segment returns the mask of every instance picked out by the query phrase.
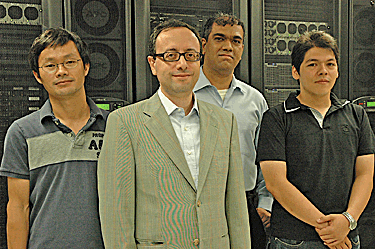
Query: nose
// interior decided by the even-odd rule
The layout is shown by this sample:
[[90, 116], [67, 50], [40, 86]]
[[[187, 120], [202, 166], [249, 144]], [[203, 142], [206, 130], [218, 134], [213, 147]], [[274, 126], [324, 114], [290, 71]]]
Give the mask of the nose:
[[233, 49], [232, 42], [230, 39], [225, 39], [223, 42], [223, 47], [222, 47], [224, 51], [230, 51], [230, 53]]
[[66, 75], [68, 74], [68, 71], [65, 67], [63, 63], [58, 63], [60, 64], [57, 64], [56, 72], [57, 76]]
[[322, 64], [319, 70], [319, 75], [327, 75], [328, 73], [328, 71], [326, 65]]
[[179, 60], [177, 62], [177, 69], [185, 70], [187, 67], [187, 62], [184, 56], [181, 55]]

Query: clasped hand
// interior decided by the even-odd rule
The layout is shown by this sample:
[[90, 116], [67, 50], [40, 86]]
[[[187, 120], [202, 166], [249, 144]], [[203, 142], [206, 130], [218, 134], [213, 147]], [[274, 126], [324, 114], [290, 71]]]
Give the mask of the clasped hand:
[[320, 237], [323, 241], [325, 245], [332, 249], [351, 249], [352, 247], [351, 242], [347, 236], [350, 231], [349, 226], [349, 221], [341, 214], [332, 214], [321, 217], [317, 221], [318, 225], [315, 228]]

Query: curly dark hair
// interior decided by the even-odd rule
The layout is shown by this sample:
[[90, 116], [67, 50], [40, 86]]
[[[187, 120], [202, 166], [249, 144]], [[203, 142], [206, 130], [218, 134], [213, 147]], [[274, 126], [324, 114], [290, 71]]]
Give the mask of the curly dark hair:
[[244, 24], [240, 19], [233, 15], [222, 13], [220, 12], [215, 15], [207, 20], [204, 26], [202, 37], [203, 38], [206, 40], [208, 40], [208, 38], [212, 30], [212, 27], [214, 23], [221, 26], [231, 25], [231, 26], [235, 25], [239, 25], [242, 27], [244, 35], [245, 37], [245, 29]]

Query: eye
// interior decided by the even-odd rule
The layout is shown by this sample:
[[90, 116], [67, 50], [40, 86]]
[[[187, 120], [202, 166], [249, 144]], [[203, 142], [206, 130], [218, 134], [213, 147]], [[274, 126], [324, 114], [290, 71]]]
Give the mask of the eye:
[[78, 61], [74, 60], [69, 60], [65, 61], [65, 64], [68, 65], [72, 65], [76, 63]]
[[238, 45], [242, 44], [242, 41], [240, 40], [233, 40], [233, 44], [234, 42], [237, 46]]
[[196, 53], [192, 52], [189, 52], [184, 55], [189, 59], [195, 59], [196, 57]]
[[52, 64], [47, 64], [43, 65], [43, 67], [48, 68], [52, 68], [56, 67], [56, 64], [54, 64], [50, 63]]
[[214, 40], [217, 41], [224, 41], [224, 38], [222, 37], [214, 37]]
[[306, 66], [308, 67], [312, 67], [318, 65], [315, 63], [311, 63]]
[[168, 52], [164, 54], [165, 59], [170, 60], [177, 59], [179, 55], [178, 53], [172, 52]]

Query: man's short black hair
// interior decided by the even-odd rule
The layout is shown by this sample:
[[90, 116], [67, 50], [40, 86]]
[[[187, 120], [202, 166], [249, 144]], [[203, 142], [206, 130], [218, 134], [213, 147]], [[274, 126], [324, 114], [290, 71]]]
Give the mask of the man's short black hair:
[[30, 49], [28, 57], [29, 63], [33, 71], [37, 72], [37, 73], [40, 78], [38, 60], [40, 55], [42, 51], [48, 47], [62, 46], [70, 41], [74, 42], [77, 48], [84, 65], [90, 64], [89, 52], [87, 44], [83, 41], [81, 39], [78, 35], [63, 28], [59, 27], [60, 28], [52, 28], [48, 29], [36, 38], [33, 43]]
[[331, 49], [335, 56], [337, 63], [339, 58], [339, 51], [336, 40], [329, 34], [323, 31], [319, 31], [313, 30], [315, 31], [306, 32], [299, 37], [295, 45], [292, 50], [291, 56], [292, 60], [292, 64], [296, 69], [299, 74], [300, 70], [300, 67], [303, 61], [308, 50], [314, 47]]
[[150, 36], [149, 43], [149, 55], [153, 56], [154, 55], [156, 54], [156, 47], [155, 47], [157, 36], [163, 31], [172, 28], [184, 27], [187, 28], [194, 33], [194, 34], [197, 38], [200, 46], [200, 53], [202, 50], [202, 45], [201, 38], [198, 32], [195, 28], [184, 22], [179, 20], [174, 19], [170, 19], [166, 21], [161, 23], [154, 28], [153, 31]]

